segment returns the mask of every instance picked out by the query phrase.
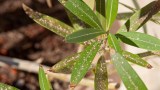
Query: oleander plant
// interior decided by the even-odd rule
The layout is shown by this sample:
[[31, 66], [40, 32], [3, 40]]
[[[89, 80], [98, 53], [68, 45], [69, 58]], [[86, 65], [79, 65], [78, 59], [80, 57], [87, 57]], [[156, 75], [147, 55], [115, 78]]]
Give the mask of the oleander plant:
[[[135, 47], [144, 49], [153, 54], [155, 54], [160, 51], [160, 39], [157, 38], [146, 33], [141, 33], [136, 31], [141, 27], [144, 27], [146, 22], [151, 21], [157, 24], [160, 24], [159, 20], [160, 12], [159, 14], [160, 6], [160, 0], [151, 2], [147, 5], [142, 8], [136, 9], [122, 3], [117, 0], [96, 0], [90, 1], [95, 3], [93, 8], [89, 7], [90, 3], [87, 3], [82, 0], [58, 0], [63, 5], [72, 24], [72, 26], [67, 25], [61, 21], [54, 18], [33, 10], [24, 4], [23, 3], [23, 8], [26, 13], [31, 18], [37, 23], [60, 36], [64, 37], [65, 41], [69, 43], [74, 43], [84, 47], [81, 51], [74, 54], [62, 60], [53, 66], [50, 71], [54, 73], [60, 73], [71, 74], [70, 85], [70, 89], [74, 89], [84, 77], [88, 71], [93, 70], [94, 72], [94, 86], [95, 90], [108, 90], [108, 76], [107, 69], [108, 64], [113, 64], [117, 72], [124, 84], [127, 90], [148, 90], [147, 87], [135, 71], [130, 64], [136, 64], [145, 68], [151, 69], [152, 67], [147, 61], [143, 59], [143, 55], [139, 54], [134, 54], [130, 52], [123, 50], [119, 43], [124, 43]], [[39, 78], [40, 86], [41, 90], [51, 90], [52, 88], [46, 76], [42, 67], [40, 67], [39, 72]], [[126, 23], [120, 27], [116, 33], [114, 34], [111, 33], [111, 28], [113, 24], [116, 19], [119, 20], [126, 20]], [[128, 13], [118, 13], [118, 5], [120, 4], [133, 11], [134, 12]]]

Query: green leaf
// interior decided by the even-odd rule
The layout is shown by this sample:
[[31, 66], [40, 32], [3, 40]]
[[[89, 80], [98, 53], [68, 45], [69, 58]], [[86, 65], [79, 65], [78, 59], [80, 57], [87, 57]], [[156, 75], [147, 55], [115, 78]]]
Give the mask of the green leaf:
[[135, 64], [139, 65], [143, 67], [145, 67], [149, 69], [153, 68], [152, 67], [149, 63], [138, 56], [138, 55], [130, 53], [131, 52], [123, 51], [122, 55], [127, 59], [125, 60], [127, 60]]
[[79, 57], [80, 55], [80, 53], [76, 53], [78, 54], [74, 54], [66, 58], [54, 65], [51, 69], [53, 72], [59, 73], [63, 73], [70, 74], [75, 64], [75, 63]]
[[71, 77], [71, 87], [75, 87], [81, 80], [85, 75], [89, 69], [90, 66], [100, 47], [101, 42], [100, 44], [100, 42], [96, 42], [94, 43], [93, 43], [89, 46], [81, 53], [79, 58], [75, 64], [75, 65], [72, 72]]
[[95, 90], [108, 90], [108, 80], [107, 67], [107, 63], [106, 63], [104, 58], [101, 57], [98, 62], [96, 67], [95, 76], [94, 85], [95, 83]]
[[114, 50], [120, 53], [122, 53], [122, 50], [120, 46], [119, 42], [115, 36], [116, 35], [110, 34], [108, 36], [108, 43], [111, 48], [116, 49]]
[[142, 26], [149, 20], [151, 19], [153, 15], [159, 12], [160, 8], [160, 1], [156, 1], [152, 2], [141, 9], [131, 16], [130, 19], [128, 19], [126, 23], [117, 31], [119, 32], [123, 32], [132, 31], [136, 31], [137, 30]]
[[[140, 7], [137, 1], [136, 0], [132, 0], [132, 2], [133, 2], [135, 7], [137, 8], [135, 9], [125, 4], [121, 3], [120, 4], [133, 11], [133, 12], [137, 12], [138, 10], [136, 9], [140, 9]], [[143, 27], [143, 30], [146, 34], [147, 32], [147, 26], [145, 24]]]
[[39, 68], [39, 74], [38, 72], [39, 79], [40, 89], [43, 90], [52, 90], [52, 88], [50, 83], [47, 77], [46, 76], [46, 75], [43, 68], [42, 67], [41, 65]]
[[113, 63], [115, 67], [123, 82], [127, 89], [128, 90], [148, 90], [144, 83], [143, 82], [134, 70], [130, 65], [121, 54], [117, 53], [113, 55], [112, 58]]
[[122, 13], [118, 13], [117, 18], [119, 20], [125, 20], [130, 18], [133, 14], [133, 12], [126, 12]]
[[74, 43], [83, 42], [94, 38], [100, 35], [105, 33], [106, 32], [102, 30], [89, 28], [90, 29], [83, 29], [73, 33], [67, 36], [66, 39], [67, 42]]
[[70, 10], [65, 9], [70, 20], [72, 24], [75, 29], [75, 31], [76, 31], [81, 29], [90, 27], [90, 26], [82, 21], [76, 16], [69, 11]]
[[96, 2], [96, 11], [100, 14], [105, 17], [105, 0], [95, 0]]
[[127, 44], [137, 47], [149, 50], [160, 50], [160, 39], [157, 38], [150, 35], [144, 34], [145, 33], [133, 32], [121, 32], [117, 34], [117, 38], [118, 36], [121, 40], [122, 41]]
[[25, 10], [26, 14], [27, 14], [37, 23], [46, 28], [59, 35], [63, 37], [65, 37], [67, 35], [72, 33], [73, 31], [74, 33], [74, 29], [66, 24], [56, 19], [41, 13], [34, 11], [30, 8], [24, 4], [23, 5], [23, 9]]
[[105, 30], [106, 26], [104, 25], [106, 25], [105, 16], [105, 0], [96, 0], [96, 14], [104, 30]]
[[0, 90], [20, 90], [16, 88], [8, 85], [6, 84], [0, 83]]
[[85, 5], [87, 4], [85, 3], [81, 0], [66, 0], [68, 1], [63, 0], [59, 0], [60, 2], [61, 3], [70, 11], [80, 19], [88, 24], [93, 27], [96, 28], [102, 29], [101, 25], [98, 19], [94, 13], [89, 6]]
[[106, 5], [106, 26], [107, 28], [105, 29], [109, 30], [109, 29], [115, 20], [117, 15], [118, 9], [118, 0], [107, 0], [106, 3], [105, 7]]

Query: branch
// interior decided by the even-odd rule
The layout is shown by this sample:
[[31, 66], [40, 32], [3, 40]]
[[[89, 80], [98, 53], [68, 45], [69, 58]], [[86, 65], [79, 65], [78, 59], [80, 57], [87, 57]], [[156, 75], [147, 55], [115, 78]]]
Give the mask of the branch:
[[[0, 66], [4, 66], [5, 65], [1, 63], [4, 63], [10, 65], [10, 66], [19, 70], [21, 70], [34, 73], [38, 73], [39, 68], [39, 64], [34, 62], [28, 61], [30, 60], [25, 60], [14, 58], [7, 57], [3, 56], [0, 56]], [[70, 80], [71, 75], [69, 74], [51, 73], [53, 72], [48, 71], [50, 68], [48, 66], [42, 65], [48, 76], [51, 80], [56, 79], [57, 79], [61, 80], [65, 82], [69, 82]], [[91, 87], [94, 87], [94, 81], [89, 79], [84, 78], [79, 84], [80, 85]], [[115, 90], [117, 88], [119, 88], [119, 84], [115, 83], [109, 83], [108, 88], [112, 90], [114, 89]]]

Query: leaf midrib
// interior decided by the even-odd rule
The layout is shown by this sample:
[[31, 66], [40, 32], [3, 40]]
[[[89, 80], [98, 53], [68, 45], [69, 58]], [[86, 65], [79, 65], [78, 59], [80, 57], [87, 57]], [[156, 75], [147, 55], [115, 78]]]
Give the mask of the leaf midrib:
[[90, 33], [86, 34], [75, 37], [67, 39], [70, 40], [75, 39], [80, 37], [87, 36], [95, 34], [103, 33], [103, 30], [102, 32], [96, 31], [98, 32]]

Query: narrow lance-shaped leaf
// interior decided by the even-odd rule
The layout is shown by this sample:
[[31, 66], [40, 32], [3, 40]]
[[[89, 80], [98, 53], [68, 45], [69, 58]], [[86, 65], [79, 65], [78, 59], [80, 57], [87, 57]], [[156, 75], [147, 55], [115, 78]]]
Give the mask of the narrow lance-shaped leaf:
[[159, 12], [160, 8], [160, 1], [156, 1], [152, 2], [141, 9], [131, 16], [130, 19], [128, 19], [126, 23], [117, 31], [119, 32], [123, 32], [132, 31], [136, 31], [137, 30], [142, 26], [149, 20], [151, 19], [153, 15]]
[[127, 60], [135, 64], [139, 65], [143, 67], [145, 67], [149, 69], [153, 68], [152, 67], [149, 63], [138, 56], [138, 55], [130, 53], [131, 52], [123, 51], [122, 55], [127, 59], [125, 60]]
[[132, 12], [126, 12], [122, 13], [118, 13], [117, 18], [119, 20], [125, 20], [130, 18], [134, 13]]
[[100, 14], [105, 17], [105, 0], [96, 0], [96, 11]]
[[69, 11], [70, 10], [65, 9], [65, 11], [66, 11], [69, 18], [75, 30], [75, 31], [85, 28], [89, 27], [89, 25], [85, 23], [76, 16]]
[[122, 41], [127, 44], [137, 47], [149, 50], [160, 50], [160, 39], [157, 38], [150, 35], [144, 34], [145, 33], [133, 32], [121, 32], [117, 34], [117, 38], [118, 36], [121, 40]]
[[[133, 11], [133, 12], [137, 12], [140, 8], [140, 7], [137, 1], [136, 0], [132, 0], [132, 2], [133, 2], [135, 7], [137, 8], [135, 9], [125, 4], [121, 3], [120, 4]], [[143, 30], [146, 34], [147, 32], [147, 26], [145, 25], [143, 25]], [[138, 10], [137, 11], [137, 9], [138, 9]]]
[[95, 90], [108, 90], [108, 78], [107, 67], [107, 63], [106, 63], [104, 58], [101, 57], [98, 62], [96, 67], [95, 76], [94, 85], [95, 83]]
[[67, 42], [74, 43], [83, 42], [94, 38], [100, 35], [105, 33], [106, 32], [102, 30], [89, 28], [90, 29], [83, 29], [73, 33], [67, 36], [66, 39]]
[[106, 6], [106, 13], [105, 11], [106, 15], [106, 26], [107, 28], [105, 29], [109, 30], [109, 29], [115, 20], [117, 15], [118, 9], [118, 0], [107, 0], [106, 3], [105, 8]]
[[130, 10], [132, 10], [134, 12], [138, 11], [134, 8], [133, 8], [130, 6], [120, 2], [118, 3], [129, 9]]
[[119, 42], [115, 36], [116, 35], [110, 34], [108, 36], [108, 43], [111, 48], [116, 49], [114, 50], [120, 53], [122, 53], [122, 50], [120, 46]]
[[16, 88], [8, 85], [6, 84], [0, 83], [0, 90], [20, 90]]
[[112, 56], [112, 60], [115, 67], [123, 82], [127, 89], [128, 90], [148, 90], [144, 83], [143, 82], [134, 70], [122, 55], [118, 53], [117, 53], [113, 55]]
[[39, 68], [39, 74], [38, 72], [39, 79], [40, 89], [43, 90], [52, 90], [51, 84], [50, 83], [47, 77], [46, 76], [46, 75], [41, 65]]
[[26, 14], [27, 14], [37, 23], [46, 28], [59, 35], [63, 37], [65, 37], [67, 35], [72, 33], [73, 31], [74, 33], [74, 29], [66, 24], [56, 19], [41, 13], [34, 11], [30, 8], [24, 4], [23, 5], [23, 9], [25, 10]]
[[75, 64], [75, 62], [76, 62], [80, 55], [80, 53], [76, 53], [78, 54], [74, 54], [64, 59], [53, 66], [52, 66], [51, 70], [54, 72], [59, 73], [67, 73], [67, 74], [71, 73], [72, 70]]
[[101, 29], [102, 28], [100, 23], [98, 19], [94, 13], [91, 9], [91, 8], [86, 5], [86, 3], [85, 3], [81, 0], [66, 0], [68, 1], [63, 0], [59, 0], [60, 2], [61, 3], [70, 11], [80, 19], [85, 22], [91, 26], [95, 28], [97, 28]]
[[81, 0], [84, 1], [93, 11], [94, 9], [95, 1], [93, 0]]
[[91, 63], [96, 55], [100, 47], [100, 42], [97, 42], [93, 43], [84, 50], [80, 55], [79, 60], [78, 59], [73, 69], [71, 76], [71, 87], [75, 87], [81, 80], [85, 75], [89, 69], [89, 68], [91, 64]]
[[105, 0], [95, 0], [96, 2], [96, 14], [101, 23], [102, 26], [105, 31], [106, 26], [105, 28], [106, 23], [104, 22], [106, 22], [105, 19]]

